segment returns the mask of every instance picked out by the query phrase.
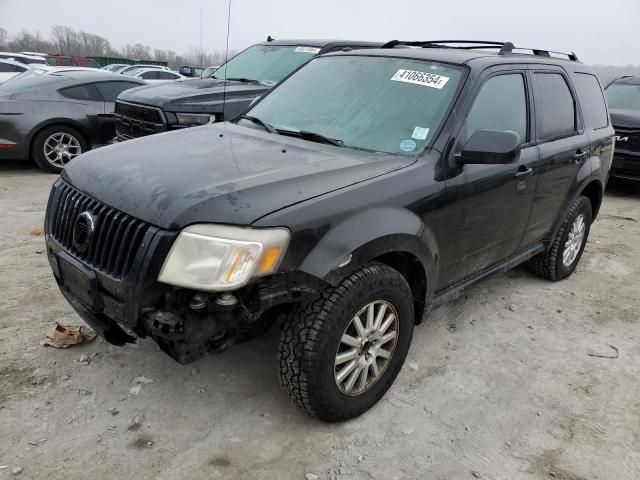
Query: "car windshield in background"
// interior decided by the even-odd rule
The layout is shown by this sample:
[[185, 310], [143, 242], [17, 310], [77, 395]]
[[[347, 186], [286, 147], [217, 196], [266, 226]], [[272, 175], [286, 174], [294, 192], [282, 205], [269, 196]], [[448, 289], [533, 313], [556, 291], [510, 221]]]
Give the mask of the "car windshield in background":
[[347, 147], [396, 154], [414, 155], [420, 152], [431, 139], [442, 121], [451, 104], [463, 73], [461, 68], [425, 61], [383, 57], [335, 56], [315, 59], [274, 90], [252, 109], [238, 123], [256, 128], [272, 127], [279, 133]]
[[147, 69], [143, 68], [133, 68], [135, 69], [130, 69], [123, 73], [125, 75], [130, 76], [134, 76]]
[[613, 83], [605, 91], [606, 98], [611, 109], [623, 109], [640, 110], [640, 85], [617, 83]]
[[208, 67], [203, 71], [202, 75], [201, 73], [202, 78], [207, 78], [211, 77], [214, 73], [214, 72], [218, 70], [219, 67]]
[[210, 75], [211, 78], [224, 79], [222, 78], [255, 80], [266, 86], [273, 86], [281, 80], [292, 71], [307, 61], [319, 52], [319, 48], [303, 46], [254, 45], [237, 55]]

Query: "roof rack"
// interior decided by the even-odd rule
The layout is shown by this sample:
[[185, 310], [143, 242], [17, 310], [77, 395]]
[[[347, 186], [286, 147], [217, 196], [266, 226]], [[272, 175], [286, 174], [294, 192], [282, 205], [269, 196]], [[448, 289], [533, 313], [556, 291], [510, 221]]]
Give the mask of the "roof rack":
[[417, 47], [426, 48], [450, 48], [467, 50], [484, 49], [498, 49], [498, 55], [510, 55], [514, 53], [514, 50], [521, 50], [530, 51], [535, 56], [551, 57], [551, 54], [567, 56], [568, 60], [578, 62], [579, 60], [577, 56], [574, 52], [568, 53], [542, 49], [516, 46], [511, 42], [504, 42], [477, 40], [442, 40], [420, 41], [405, 41], [393, 40], [384, 44], [379, 48], [393, 48], [397, 46]]

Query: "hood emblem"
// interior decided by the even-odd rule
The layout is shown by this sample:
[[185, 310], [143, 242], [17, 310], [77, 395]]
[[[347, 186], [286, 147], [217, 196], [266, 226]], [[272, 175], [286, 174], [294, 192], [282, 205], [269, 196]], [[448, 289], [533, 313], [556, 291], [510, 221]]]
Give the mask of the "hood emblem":
[[88, 249], [91, 243], [95, 229], [95, 218], [93, 214], [87, 211], [83, 211], [78, 216], [73, 226], [72, 237], [72, 244], [79, 253], [85, 253]]

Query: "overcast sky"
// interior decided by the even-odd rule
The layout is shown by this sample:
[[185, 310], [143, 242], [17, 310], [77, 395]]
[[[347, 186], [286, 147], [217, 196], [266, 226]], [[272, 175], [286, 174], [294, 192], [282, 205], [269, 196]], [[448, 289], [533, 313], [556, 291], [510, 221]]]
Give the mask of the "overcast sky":
[[[640, 0], [433, 0], [429, 1], [411, 0], [232, 0], [230, 48], [237, 50], [264, 39], [270, 34], [276, 38], [337, 38], [371, 40], [473, 39], [510, 41], [523, 46], [575, 51], [584, 62], [618, 65], [640, 64]], [[13, 35], [22, 30], [39, 31], [47, 37], [52, 24], [60, 24], [104, 36], [117, 48], [126, 43], [141, 43], [155, 48], [170, 49], [180, 53], [200, 45], [200, 10], [203, 14], [205, 50], [214, 51], [224, 50], [226, 34], [227, 0], [0, 0], [0, 26]]]

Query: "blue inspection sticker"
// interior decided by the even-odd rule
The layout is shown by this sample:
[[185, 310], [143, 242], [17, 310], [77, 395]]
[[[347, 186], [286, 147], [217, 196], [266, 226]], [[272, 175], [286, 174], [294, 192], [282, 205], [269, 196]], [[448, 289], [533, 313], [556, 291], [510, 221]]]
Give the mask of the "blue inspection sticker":
[[416, 142], [410, 139], [409, 139], [402, 141], [400, 145], [401, 150], [405, 152], [410, 152], [415, 150], [417, 146]]

